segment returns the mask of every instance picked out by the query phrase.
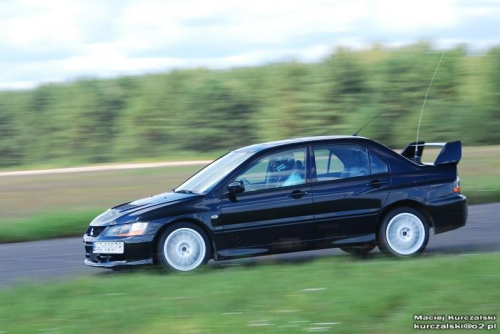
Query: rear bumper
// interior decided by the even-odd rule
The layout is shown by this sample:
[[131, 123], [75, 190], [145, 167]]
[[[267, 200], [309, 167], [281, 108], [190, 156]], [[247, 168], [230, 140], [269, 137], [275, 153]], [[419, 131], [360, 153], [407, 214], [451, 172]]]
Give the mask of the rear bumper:
[[443, 200], [427, 203], [427, 207], [432, 218], [434, 225], [435, 234], [438, 234], [465, 226], [468, 215], [468, 211], [466, 197], [460, 194]]
[[[84, 263], [89, 266], [95, 267], [110, 268], [147, 265], [153, 264], [152, 249], [152, 243], [154, 236], [148, 236], [124, 238], [91, 237], [84, 235], [83, 243], [85, 250], [85, 259]], [[98, 241], [111, 242], [124, 242], [124, 254], [101, 254], [93, 252], [93, 243]]]

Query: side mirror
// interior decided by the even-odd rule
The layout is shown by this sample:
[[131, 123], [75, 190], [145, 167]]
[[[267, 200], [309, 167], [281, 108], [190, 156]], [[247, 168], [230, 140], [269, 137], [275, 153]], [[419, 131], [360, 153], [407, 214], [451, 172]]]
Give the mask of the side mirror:
[[241, 193], [245, 191], [245, 188], [242, 182], [240, 181], [233, 181], [235, 182], [231, 182], [228, 186], [228, 189], [229, 195], [235, 195]]

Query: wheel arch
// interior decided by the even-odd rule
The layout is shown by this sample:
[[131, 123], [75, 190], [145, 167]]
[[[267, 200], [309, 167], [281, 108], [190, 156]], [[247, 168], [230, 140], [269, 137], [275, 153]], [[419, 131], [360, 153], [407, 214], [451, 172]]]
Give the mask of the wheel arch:
[[163, 225], [156, 233], [152, 243], [152, 250], [153, 260], [156, 265], [158, 262], [157, 255], [158, 245], [158, 241], [161, 237], [165, 230], [174, 225], [182, 223], [191, 223], [202, 229], [205, 233], [210, 241], [211, 249], [210, 259], [215, 258], [216, 248], [213, 235], [206, 225], [202, 222], [196, 219], [187, 217], [179, 218], [168, 222]]
[[402, 200], [393, 203], [383, 208], [379, 216], [376, 227], [376, 236], [378, 241], [380, 227], [383, 221], [387, 214], [388, 214], [393, 210], [397, 208], [404, 207], [409, 207], [413, 208], [417, 210], [425, 217], [430, 228], [434, 228], [434, 222], [431, 215], [429, 211], [425, 205], [417, 201], [413, 200]]

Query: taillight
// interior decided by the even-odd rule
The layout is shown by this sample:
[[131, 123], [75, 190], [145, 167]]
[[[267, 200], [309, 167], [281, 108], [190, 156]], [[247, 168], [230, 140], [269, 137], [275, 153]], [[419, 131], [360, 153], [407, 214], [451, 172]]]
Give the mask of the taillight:
[[460, 193], [461, 189], [460, 184], [460, 178], [457, 176], [456, 180], [453, 183], [453, 192], [456, 193]]

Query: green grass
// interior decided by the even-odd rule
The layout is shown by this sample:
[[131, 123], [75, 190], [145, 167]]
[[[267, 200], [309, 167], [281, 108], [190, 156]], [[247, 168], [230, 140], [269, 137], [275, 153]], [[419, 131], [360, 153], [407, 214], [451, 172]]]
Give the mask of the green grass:
[[395, 260], [378, 257], [366, 260], [354, 260], [349, 257], [328, 258], [300, 264], [262, 265], [205, 270], [197, 273], [171, 275], [152, 272], [122, 273], [89, 277], [76, 280], [18, 286], [10, 290], [0, 291], [0, 332], [13, 333], [33, 333], [44, 332], [71, 333], [305, 333], [319, 327], [330, 333], [413, 333], [413, 314], [497, 314], [500, 309], [500, 287], [497, 280], [500, 275], [499, 254], [482, 254], [474, 256], [449, 255], [406, 260]]
[[42, 214], [38, 216], [25, 218], [11, 221], [2, 224], [2, 232], [0, 235], [0, 243], [18, 242], [32, 240], [40, 240], [60, 237], [81, 236], [88, 226], [91, 220], [101, 213], [101, 210], [86, 210], [84, 211], [63, 212]]

